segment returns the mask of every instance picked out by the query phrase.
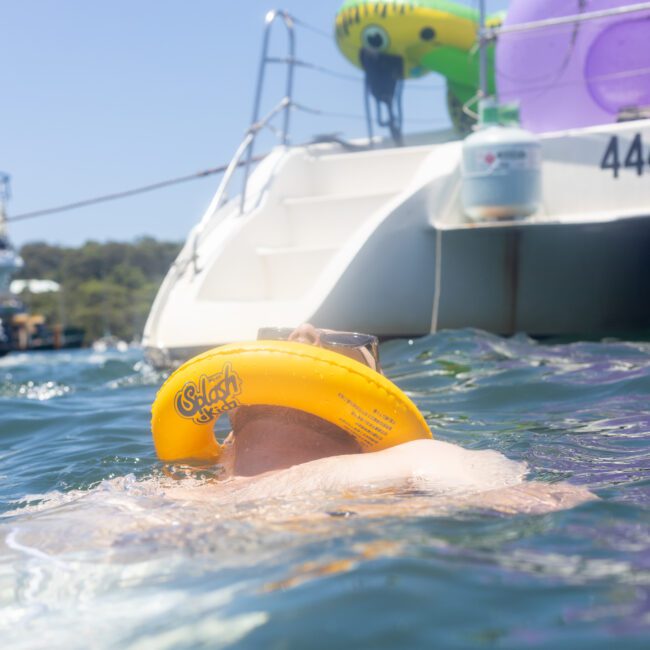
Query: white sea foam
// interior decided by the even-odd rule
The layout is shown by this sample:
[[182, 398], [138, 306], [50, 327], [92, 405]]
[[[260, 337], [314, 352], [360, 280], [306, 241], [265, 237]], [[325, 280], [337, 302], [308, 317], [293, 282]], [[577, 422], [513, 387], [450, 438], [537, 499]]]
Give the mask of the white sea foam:
[[[182, 578], [196, 568], [197, 552], [214, 558], [213, 551], [204, 543], [214, 529], [216, 508], [187, 507], [183, 502], [166, 497], [164, 487], [170, 479], [137, 481], [133, 475], [107, 481], [88, 491], [55, 492], [25, 497], [39, 502], [7, 513], [0, 521], [0, 636], [8, 648], [36, 648], [38, 639], [47, 639], [48, 646], [73, 648], [144, 647], [144, 641], [130, 640], [135, 631], [151, 626], [145, 647], [172, 648], [181, 643], [188, 646], [210, 642], [211, 647], [221, 647], [242, 637], [267, 619], [265, 612], [252, 612], [231, 616], [219, 613], [241, 592], [249, 588], [245, 580], [194, 592], [191, 584], [185, 585]], [[222, 567], [243, 564], [224, 542], [220, 555]], [[243, 560], [244, 564], [264, 559], [261, 553]], [[160, 585], [175, 580], [179, 582], [161, 590]], [[189, 480], [188, 485], [201, 486], [201, 481]]]

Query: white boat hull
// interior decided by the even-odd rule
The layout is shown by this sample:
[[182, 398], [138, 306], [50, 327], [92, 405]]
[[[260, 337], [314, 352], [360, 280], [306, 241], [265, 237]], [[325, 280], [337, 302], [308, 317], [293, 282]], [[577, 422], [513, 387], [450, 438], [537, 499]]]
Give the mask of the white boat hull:
[[[522, 220], [471, 222], [463, 215], [460, 203], [459, 141], [346, 153], [337, 144], [277, 150], [254, 172], [243, 216], [239, 216], [236, 201], [209, 212], [191, 236], [160, 290], [145, 329], [144, 344], [153, 360], [160, 365], [181, 361], [197, 351], [222, 343], [254, 338], [259, 327], [271, 325], [291, 326], [306, 320], [324, 327], [371, 332], [383, 337], [423, 335], [442, 328], [475, 327], [506, 335], [521, 331], [537, 336], [593, 336], [642, 331], [650, 327], [650, 247], [650, 124], [648, 120], [543, 136], [543, 208], [534, 216]], [[634, 157], [640, 146], [643, 166]]]

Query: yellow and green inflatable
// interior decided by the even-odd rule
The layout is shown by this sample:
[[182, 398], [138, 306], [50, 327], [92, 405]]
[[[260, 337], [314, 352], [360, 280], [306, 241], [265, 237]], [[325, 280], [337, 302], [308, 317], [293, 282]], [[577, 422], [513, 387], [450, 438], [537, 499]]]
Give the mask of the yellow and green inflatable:
[[[384, 54], [402, 58], [403, 79], [420, 77], [429, 72], [436, 72], [446, 77], [448, 106], [453, 125], [463, 133], [471, 127], [471, 121], [461, 108], [476, 95], [479, 83], [479, 58], [477, 40], [479, 15], [477, 11], [447, 0], [393, 0], [389, 2], [369, 2], [362, 0], [346, 0], [336, 16], [336, 38], [339, 49], [349, 61], [362, 68], [362, 50], [376, 54]], [[494, 49], [492, 45], [488, 49], [488, 91], [494, 93]], [[487, 22], [488, 26], [497, 26], [503, 21], [503, 14], [490, 16]]]

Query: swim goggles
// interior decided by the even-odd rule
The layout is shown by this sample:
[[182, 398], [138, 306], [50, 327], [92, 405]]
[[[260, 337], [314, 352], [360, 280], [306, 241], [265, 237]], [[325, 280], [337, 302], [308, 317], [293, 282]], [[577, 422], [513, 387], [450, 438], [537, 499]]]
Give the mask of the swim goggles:
[[[379, 342], [376, 336], [363, 333], [328, 330], [315, 328], [318, 337], [314, 345], [345, 355], [366, 365], [377, 372], [382, 372], [379, 360]], [[257, 340], [291, 340], [291, 335], [295, 332], [295, 328], [277, 327], [263, 327], [258, 330]]]

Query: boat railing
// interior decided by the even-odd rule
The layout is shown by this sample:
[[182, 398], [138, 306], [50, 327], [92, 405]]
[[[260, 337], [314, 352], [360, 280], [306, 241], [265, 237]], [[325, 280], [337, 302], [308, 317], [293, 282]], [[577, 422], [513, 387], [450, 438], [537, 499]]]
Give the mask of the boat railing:
[[489, 27], [484, 27], [484, 36], [485, 40], [492, 40], [497, 38], [501, 35], [532, 31], [540, 29], [569, 25], [612, 17], [619, 16], [646, 11], [650, 10], [650, 2], [645, 1], [623, 6], [558, 17], [539, 20], [532, 22], [515, 24], [507, 26]]
[[[205, 228], [219, 208], [226, 202], [228, 189], [238, 168], [243, 167], [241, 187], [238, 210], [240, 215], [245, 214], [248, 183], [252, 164], [261, 159], [254, 157], [254, 148], [256, 137], [263, 129], [271, 127], [270, 123], [278, 114], [283, 113], [282, 130], [273, 129], [283, 146], [287, 146], [289, 139], [290, 114], [293, 106], [293, 91], [294, 69], [296, 64], [295, 53], [295, 20], [288, 12], [281, 10], [274, 10], [267, 13], [265, 20], [264, 35], [253, 109], [252, 121], [226, 170], [216, 193], [203, 218], [194, 231], [191, 247], [191, 259], [195, 273], [199, 273], [198, 260], [198, 247]], [[260, 118], [262, 98], [267, 65], [277, 63], [285, 64], [287, 68], [285, 95], [270, 112]], [[269, 57], [270, 34], [273, 26], [278, 19], [286, 26], [288, 38], [288, 58]]]
[[[284, 112], [282, 129], [279, 135], [282, 145], [287, 145], [289, 134], [290, 114], [293, 101], [293, 85], [295, 60], [295, 22], [291, 15], [281, 10], [273, 10], [266, 14], [263, 44], [254, 103], [252, 122], [249, 132], [253, 135], [246, 151], [246, 163], [244, 168], [240, 204], [240, 213], [243, 213], [245, 207], [246, 189], [252, 160], [255, 135], [279, 112]], [[285, 96], [272, 112], [261, 122], [259, 122], [264, 81], [267, 67], [269, 63], [285, 63], [287, 68]], [[286, 60], [270, 57], [268, 53], [271, 28], [277, 19], [281, 19], [287, 30], [288, 42], [288, 56]]]

